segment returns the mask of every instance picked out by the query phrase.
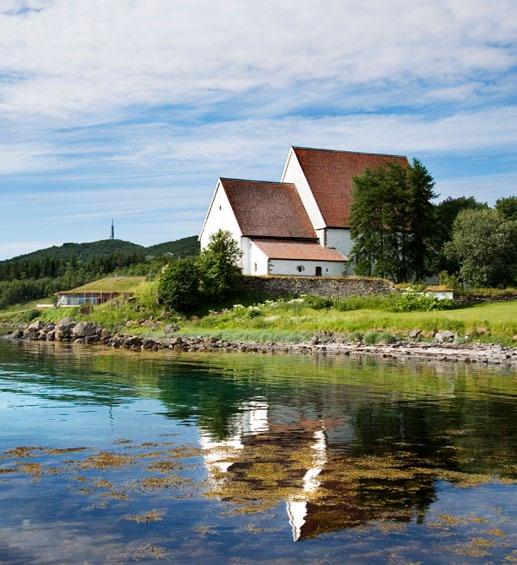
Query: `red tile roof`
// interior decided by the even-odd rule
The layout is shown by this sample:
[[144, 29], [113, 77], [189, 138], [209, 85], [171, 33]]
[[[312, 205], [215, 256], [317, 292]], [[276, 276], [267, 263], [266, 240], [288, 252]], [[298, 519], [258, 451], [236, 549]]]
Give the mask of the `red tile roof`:
[[316, 239], [316, 234], [294, 184], [289, 183], [256, 181], [221, 178], [221, 182], [230, 202], [243, 236], [255, 236], [289, 238]]
[[294, 147], [294, 151], [318, 205], [327, 227], [334, 227], [338, 228], [349, 227], [349, 217], [353, 188], [353, 178], [369, 168], [375, 168], [391, 163], [408, 164], [407, 158], [403, 156], [308, 148]]
[[307, 242], [283, 240], [259, 239], [252, 239], [253, 243], [266, 254], [268, 258], [273, 259], [302, 260], [341, 262], [347, 261], [346, 257], [334, 249], [324, 247], [315, 242]]

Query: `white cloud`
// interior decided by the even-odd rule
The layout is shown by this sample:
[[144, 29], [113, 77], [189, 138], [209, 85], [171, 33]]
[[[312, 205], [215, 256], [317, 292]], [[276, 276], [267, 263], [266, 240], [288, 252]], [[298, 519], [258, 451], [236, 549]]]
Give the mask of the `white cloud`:
[[291, 105], [295, 108], [299, 100], [295, 90], [315, 82], [325, 91], [325, 85], [343, 88], [376, 83], [381, 89], [425, 80], [442, 85], [446, 96], [465, 80], [510, 69], [514, 63], [517, 28], [517, 4], [512, 0], [498, 0], [490, 3], [480, 0], [391, 0], [386, 2], [329, 0], [323, 4], [312, 0], [265, 1], [239, 0], [119, 0], [113, 3], [102, 0], [58, 0], [32, 3], [40, 10], [13, 15], [15, 4], [21, 8], [29, 3], [8, 1], [0, 14], [0, 71], [6, 78], [0, 88], [0, 113], [10, 117], [44, 117], [62, 124], [91, 122], [136, 105], [172, 104], [205, 105], [258, 89], [271, 92], [291, 92]]

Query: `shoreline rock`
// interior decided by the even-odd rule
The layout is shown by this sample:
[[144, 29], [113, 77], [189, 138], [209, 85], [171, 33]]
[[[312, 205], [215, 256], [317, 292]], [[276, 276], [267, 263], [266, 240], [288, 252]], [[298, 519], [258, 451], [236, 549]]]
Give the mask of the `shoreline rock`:
[[285, 353], [289, 354], [351, 356], [355, 357], [367, 355], [386, 359], [407, 360], [407, 358], [480, 364], [517, 365], [517, 348], [505, 347], [500, 345], [475, 343], [463, 344], [455, 343], [455, 334], [447, 331], [437, 332], [434, 337], [434, 342], [426, 342], [416, 341], [420, 334], [419, 330], [413, 331], [414, 341], [397, 341], [392, 343], [369, 345], [362, 342], [345, 342], [331, 332], [318, 332], [306, 343], [244, 342], [232, 342], [207, 336], [198, 336], [192, 337], [175, 335], [165, 338], [149, 337], [114, 333], [91, 322], [77, 322], [67, 317], [55, 324], [36, 321], [19, 327], [12, 333], [6, 337], [14, 340], [63, 342], [92, 345], [97, 344], [119, 349], [125, 349], [133, 351], [149, 351], [168, 350], [180, 352], [239, 352], [269, 354]]

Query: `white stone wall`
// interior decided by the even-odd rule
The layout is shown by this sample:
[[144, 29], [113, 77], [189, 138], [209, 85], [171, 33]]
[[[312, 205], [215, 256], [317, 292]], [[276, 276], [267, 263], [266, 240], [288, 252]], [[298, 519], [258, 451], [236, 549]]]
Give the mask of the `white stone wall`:
[[297, 158], [292, 148], [291, 149], [285, 166], [282, 178], [282, 182], [294, 183], [313, 226], [317, 230], [326, 227], [321, 213], [314, 197]]
[[[315, 276], [316, 268], [319, 265], [322, 269], [322, 277], [338, 277], [344, 274], [346, 262], [317, 261], [297, 260], [291, 260], [269, 259], [269, 270], [268, 274], [273, 275]], [[300, 272], [296, 269], [300, 265], [306, 267], [304, 271]]]
[[241, 245], [241, 237], [242, 233], [236, 219], [227, 196], [220, 182], [218, 182], [213, 199], [200, 235], [200, 240], [201, 250], [206, 247], [212, 234], [220, 230], [229, 231], [237, 242]]
[[352, 249], [353, 243], [350, 233], [350, 229], [346, 228], [339, 229], [337, 228], [325, 228], [325, 246], [328, 247], [334, 248], [348, 258], [349, 258]]

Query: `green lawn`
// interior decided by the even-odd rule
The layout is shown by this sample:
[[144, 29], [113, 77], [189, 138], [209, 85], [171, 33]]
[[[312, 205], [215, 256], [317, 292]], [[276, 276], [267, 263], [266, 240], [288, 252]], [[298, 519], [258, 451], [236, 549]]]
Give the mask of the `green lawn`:
[[280, 305], [272, 304], [259, 307], [257, 312], [251, 314], [249, 309], [240, 309], [211, 315], [194, 322], [187, 323], [182, 326], [182, 333], [214, 335], [222, 337], [242, 335], [249, 339], [255, 334], [260, 341], [268, 341], [267, 336], [280, 333], [293, 335], [291, 341], [295, 341], [319, 331], [329, 331], [345, 334], [374, 331], [403, 335], [416, 328], [426, 331], [451, 330], [463, 335], [478, 335], [484, 341], [500, 341], [511, 343], [513, 336], [517, 334], [517, 301], [484, 304], [452, 310], [421, 312], [406, 312], [398, 313], [381, 310], [364, 308], [350, 311], [340, 311], [332, 308], [327, 310], [313, 309], [295, 300]]
[[38, 303], [39, 304], [45, 303], [52, 304], [54, 301], [54, 297], [50, 297], [48, 298], [40, 299], [31, 301], [24, 303], [12, 305], [0, 310], [0, 322], [16, 322], [20, 320], [23, 320], [24, 314], [28, 313], [35, 310]]

